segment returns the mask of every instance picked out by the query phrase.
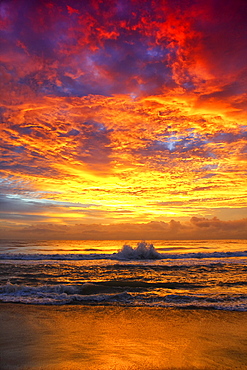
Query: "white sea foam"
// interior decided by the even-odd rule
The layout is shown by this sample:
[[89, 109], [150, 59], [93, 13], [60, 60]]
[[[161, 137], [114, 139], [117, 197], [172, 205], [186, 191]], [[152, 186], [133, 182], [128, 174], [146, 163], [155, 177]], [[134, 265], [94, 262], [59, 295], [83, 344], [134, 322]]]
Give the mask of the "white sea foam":
[[199, 252], [193, 253], [160, 253], [154, 248], [152, 244], [149, 245], [145, 243], [139, 243], [137, 247], [135, 248], [125, 244], [119, 252], [110, 254], [95, 253], [91, 254], [83, 254], [79, 253], [73, 254], [43, 254], [37, 253], [33, 254], [23, 253], [4, 253], [0, 254], [0, 260], [15, 260], [38, 261], [46, 260], [61, 261], [104, 260], [150, 260], [161, 259], [165, 260], [184, 259], [205, 259], [218, 258], [247, 257], [247, 251], [221, 252], [207, 252], [203, 253]]
[[91, 294], [85, 290], [95, 287], [94, 283], [87, 283], [79, 285], [49, 285], [32, 286], [13, 284], [9, 282], [0, 287], [0, 302], [46, 305], [83, 304], [98, 305], [119, 304], [135, 306], [164, 307], [191, 308], [202, 308], [224, 310], [247, 311], [247, 294], [236, 294], [229, 296], [223, 294], [219, 296], [210, 296], [196, 293], [192, 294], [169, 294], [165, 293], [164, 296], [146, 293], [133, 293], [125, 291], [122, 292], [102, 293]]
[[139, 242], [136, 248], [134, 248], [128, 245], [124, 245], [120, 251], [114, 255], [115, 258], [120, 259], [134, 260], [145, 259], [161, 259], [164, 257], [159, 253], [158, 253], [152, 244], [148, 244], [145, 242]]
[[116, 293], [98, 293], [92, 294], [94, 289], [95, 285], [91, 283], [87, 283], [78, 285], [65, 285], [61, 284], [57, 285], [48, 285], [32, 286], [13, 284], [9, 282], [0, 287], [0, 301], [5, 302], [10, 302], [32, 304], [64, 304], [80, 302], [89, 303], [104, 303], [127, 302], [131, 295], [126, 292]]

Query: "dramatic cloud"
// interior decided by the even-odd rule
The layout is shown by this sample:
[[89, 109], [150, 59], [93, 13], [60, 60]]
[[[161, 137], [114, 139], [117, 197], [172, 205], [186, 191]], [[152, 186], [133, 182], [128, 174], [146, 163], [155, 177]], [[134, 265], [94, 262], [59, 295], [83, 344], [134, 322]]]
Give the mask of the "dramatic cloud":
[[[247, 152], [247, 90], [247, 44], [246, 31], [247, 5], [244, 0], [172, 1], [131, 0], [127, 1], [74, 1], [44, 0], [40, 1], [8, 0], [0, 2], [0, 85], [1, 93], [0, 108], [1, 130], [1, 213], [4, 227], [18, 229], [22, 227], [33, 228], [32, 224], [48, 222], [54, 225], [91, 224], [148, 224], [154, 222], [187, 222], [190, 218], [196, 239], [205, 230], [197, 220], [218, 217], [225, 222], [246, 218]], [[167, 235], [180, 238], [175, 225]], [[240, 238], [244, 234], [238, 229]]]

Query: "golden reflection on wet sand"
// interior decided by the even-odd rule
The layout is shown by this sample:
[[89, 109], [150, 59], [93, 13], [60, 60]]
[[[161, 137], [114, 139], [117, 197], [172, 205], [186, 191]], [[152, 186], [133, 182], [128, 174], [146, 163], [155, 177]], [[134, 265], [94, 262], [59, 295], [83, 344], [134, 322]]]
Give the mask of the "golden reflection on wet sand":
[[40, 369], [44, 370], [83, 369], [101, 370], [172, 369], [247, 369], [247, 312], [210, 311], [202, 310], [180, 310], [156, 308], [99, 307], [78, 306], [30, 306], [15, 304], [0, 304], [0, 319], [1, 323], [0, 342], [1, 349], [0, 366], [1, 370], [10, 369]]

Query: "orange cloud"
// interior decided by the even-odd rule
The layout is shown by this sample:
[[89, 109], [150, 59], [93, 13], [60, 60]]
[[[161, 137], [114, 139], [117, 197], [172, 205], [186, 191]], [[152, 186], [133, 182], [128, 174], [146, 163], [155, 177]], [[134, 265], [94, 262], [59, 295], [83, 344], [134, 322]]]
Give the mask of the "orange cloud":
[[35, 224], [27, 227], [20, 226], [14, 231], [6, 225], [2, 230], [4, 237], [9, 238], [12, 231], [12, 237], [21, 238], [24, 234], [26, 238], [44, 239], [44, 234], [47, 239], [61, 239], [61, 234], [63, 239], [92, 240], [144, 240], [184, 240], [209, 239], [213, 240], [226, 239], [246, 239], [247, 235], [247, 218], [234, 221], [221, 221], [215, 218], [211, 219], [202, 219], [192, 218], [190, 222], [184, 223], [172, 220], [168, 222], [155, 222], [136, 224], [124, 223], [120, 223], [112, 225], [91, 224], [61, 225], [46, 223]]

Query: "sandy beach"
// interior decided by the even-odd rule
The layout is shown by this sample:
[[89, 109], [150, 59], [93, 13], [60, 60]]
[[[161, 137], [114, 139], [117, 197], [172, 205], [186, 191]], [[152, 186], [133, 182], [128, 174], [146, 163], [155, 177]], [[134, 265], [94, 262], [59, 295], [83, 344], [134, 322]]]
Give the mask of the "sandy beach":
[[42, 306], [11, 304], [0, 304], [0, 319], [1, 323], [0, 342], [1, 351], [0, 366], [1, 370], [14, 369], [45, 369], [49, 370], [74, 369], [124, 369], [129, 370], [146, 369], [247, 369], [247, 312], [236, 312], [201, 310], [182, 310], [155, 308], [137, 308], [102, 306], [94, 307], [76, 305], [72, 306]]

